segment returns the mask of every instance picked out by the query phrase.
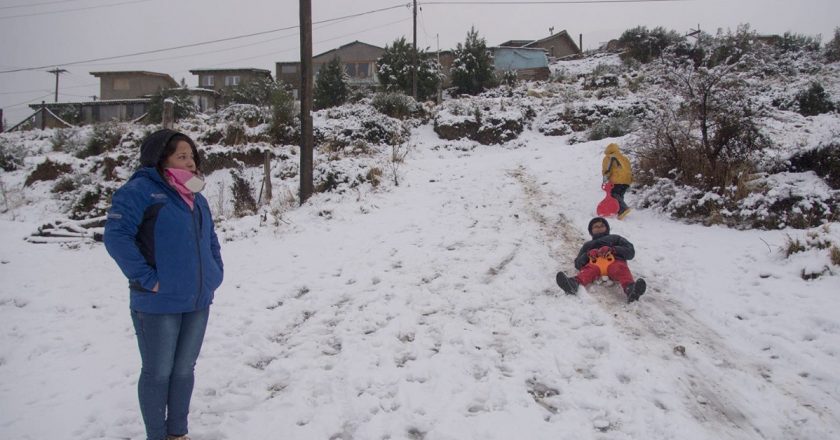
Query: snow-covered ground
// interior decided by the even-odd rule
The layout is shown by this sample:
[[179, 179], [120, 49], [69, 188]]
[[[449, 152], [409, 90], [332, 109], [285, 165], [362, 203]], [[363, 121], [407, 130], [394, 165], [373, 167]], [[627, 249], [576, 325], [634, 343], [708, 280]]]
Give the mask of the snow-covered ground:
[[[438, 139], [429, 126], [417, 128], [398, 187], [339, 196], [319, 195], [304, 207], [286, 212], [280, 224], [222, 244], [227, 276], [217, 295], [198, 369], [191, 416], [191, 435], [196, 440], [259, 439], [821, 439], [840, 438], [840, 283], [836, 274], [805, 282], [801, 269], [823, 264], [827, 250], [811, 250], [786, 260], [780, 251], [790, 237], [803, 237], [804, 231], [743, 231], [678, 223], [652, 211], [636, 210], [624, 221], [611, 221], [612, 230], [634, 242], [638, 253], [630, 268], [648, 280], [649, 292], [637, 303], [626, 305], [617, 286], [594, 286], [576, 296], [563, 295], [553, 281], [557, 270], [572, 270], [571, 260], [586, 237], [586, 225], [602, 195], [598, 170], [606, 140], [573, 145], [526, 131], [513, 148], [481, 147], [466, 151]], [[39, 222], [0, 220], [0, 439], [143, 439], [144, 433], [136, 399], [139, 357], [129, 315], [126, 282], [101, 245], [66, 246], [29, 244], [22, 240]], [[840, 231], [836, 222], [826, 228], [835, 239]]]

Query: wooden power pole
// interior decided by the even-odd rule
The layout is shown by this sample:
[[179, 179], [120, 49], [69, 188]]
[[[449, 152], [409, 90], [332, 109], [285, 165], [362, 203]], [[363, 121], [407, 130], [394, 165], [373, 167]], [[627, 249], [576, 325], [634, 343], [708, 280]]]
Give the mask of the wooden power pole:
[[418, 65], [417, 42], [417, 0], [413, 0], [413, 38], [412, 81], [412, 96], [416, 101], [417, 97], [417, 75]]
[[55, 80], [55, 91], [54, 102], [58, 103], [58, 100], [59, 78], [60, 74], [68, 72], [67, 70], [63, 69], [56, 68], [54, 69], [46, 72], [55, 74], [56, 79]]
[[302, 205], [314, 193], [313, 174], [313, 157], [314, 143], [312, 113], [313, 93], [312, 48], [312, 25], [311, 0], [299, 0], [300, 16], [301, 89], [301, 134], [300, 145], [301, 149], [300, 164], [300, 204]]

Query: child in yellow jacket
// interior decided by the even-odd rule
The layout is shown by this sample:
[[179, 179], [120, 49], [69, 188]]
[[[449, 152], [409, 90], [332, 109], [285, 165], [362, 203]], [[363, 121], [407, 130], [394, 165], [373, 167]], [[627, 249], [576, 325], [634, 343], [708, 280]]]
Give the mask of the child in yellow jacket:
[[628, 158], [620, 152], [618, 144], [614, 143], [610, 143], [605, 150], [605, 156], [602, 162], [602, 172], [604, 184], [609, 181], [613, 184], [611, 194], [619, 203], [618, 219], [623, 219], [631, 210], [624, 201], [624, 195], [633, 180], [631, 166]]

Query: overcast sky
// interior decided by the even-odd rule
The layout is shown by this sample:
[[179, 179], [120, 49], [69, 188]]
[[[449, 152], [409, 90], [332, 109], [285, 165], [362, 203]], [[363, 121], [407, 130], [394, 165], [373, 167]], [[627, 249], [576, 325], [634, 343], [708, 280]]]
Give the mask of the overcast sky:
[[[191, 0], [0, 0], [0, 71], [53, 65], [70, 71], [60, 77], [59, 102], [86, 101], [99, 94], [98, 80], [89, 71], [145, 70], [170, 74], [177, 82], [184, 78], [188, 85], [196, 86], [196, 77], [188, 71], [197, 68], [250, 67], [274, 70], [274, 61], [299, 61], [298, 34], [298, 0], [247, 0], [225, 1]], [[549, 4], [457, 5], [441, 1], [422, 3], [418, 18], [418, 46], [446, 50], [463, 41], [470, 26], [474, 26], [491, 46], [510, 39], [537, 39], [548, 36], [551, 26], [557, 32], [565, 29], [577, 41], [582, 33], [583, 49], [592, 49], [637, 25], [660, 26], [684, 33], [698, 27], [713, 34], [718, 28], [731, 29], [744, 22], [761, 34], [792, 32], [814, 36], [821, 33], [823, 44], [832, 39], [834, 28], [840, 26], [840, 0], [689, 0], [668, 2], [600, 3]], [[402, 36], [412, 39], [410, 0], [312, 0], [313, 22], [384, 9], [354, 18], [313, 25], [314, 54], [357, 40], [383, 46]], [[27, 104], [54, 100], [55, 76], [43, 68], [14, 73], [0, 73], [0, 105], [10, 126], [32, 113]], [[179, 46], [274, 30], [262, 35], [165, 52], [80, 64], [70, 63]]]

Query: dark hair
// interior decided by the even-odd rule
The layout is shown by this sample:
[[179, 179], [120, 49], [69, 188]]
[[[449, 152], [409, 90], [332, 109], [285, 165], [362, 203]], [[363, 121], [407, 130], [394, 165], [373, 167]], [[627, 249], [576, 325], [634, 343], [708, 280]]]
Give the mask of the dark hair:
[[169, 157], [175, 153], [177, 146], [180, 141], [186, 141], [191, 147], [197, 172], [201, 170], [201, 157], [193, 140], [188, 136], [179, 133], [171, 137], [165, 146], [156, 165], [159, 172], [163, 175], [163, 165]]

